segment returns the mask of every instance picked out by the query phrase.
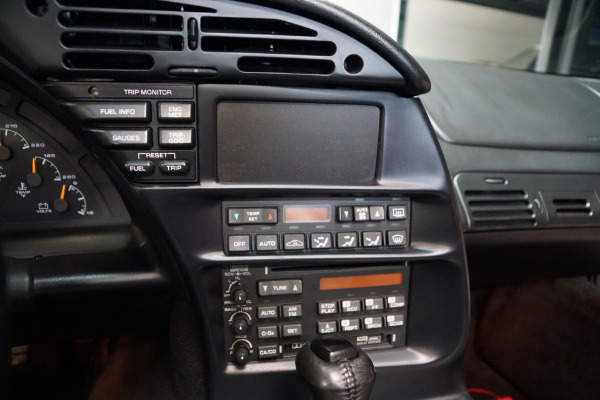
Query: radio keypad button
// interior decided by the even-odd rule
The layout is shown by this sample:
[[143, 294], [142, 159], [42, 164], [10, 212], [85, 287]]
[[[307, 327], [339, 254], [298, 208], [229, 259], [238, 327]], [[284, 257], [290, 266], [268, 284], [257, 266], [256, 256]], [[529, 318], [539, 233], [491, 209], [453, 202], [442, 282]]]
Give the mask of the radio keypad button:
[[265, 307], [258, 307], [257, 312], [257, 318], [260, 319], [276, 319], [278, 316], [277, 310], [277, 306], [267, 306]]
[[356, 248], [358, 245], [358, 237], [356, 232], [340, 232], [342, 233], [337, 233], [337, 247], [340, 248]]
[[389, 314], [387, 315], [386, 316], [386, 323], [388, 327], [396, 327], [403, 326], [404, 324], [404, 315], [402, 314]]
[[332, 248], [332, 242], [331, 233], [313, 233], [310, 235], [311, 241], [311, 249], [328, 249]]
[[368, 329], [379, 329], [383, 327], [383, 317], [366, 317], [363, 319], [363, 323], [364, 329], [370, 330]]
[[360, 330], [360, 320], [358, 319], [345, 319], [340, 321], [341, 329], [343, 332], [347, 332], [356, 331]]
[[369, 207], [370, 213], [370, 220], [373, 221], [381, 221], [385, 220], [385, 211], [383, 206], [371, 206]]
[[384, 309], [384, 302], [383, 298], [369, 298], [365, 299], [365, 310], [367, 311], [382, 310]]
[[361, 301], [359, 300], [346, 300], [342, 301], [342, 312], [345, 313], [356, 312], [360, 312], [362, 308], [361, 307]]
[[338, 332], [337, 326], [337, 322], [335, 321], [321, 321], [317, 322], [317, 331], [319, 334], [323, 334], [334, 333]]
[[363, 247], [381, 247], [383, 244], [383, 237], [381, 232], [363, 232], [362, 236], [363, 242]]
[[359, 222], [368, 221], [370, 220], [369, 210], [369, 206], [354, 206], [354, 220]]
[[266, 345], [264, 346], [259, 346], [258, 349], [258, 356], [257, 354], [258, 359], [263, 359], [274, 358], [278, 356], [278, 354], [277, 345]]
[[302, 305], [300, 304], [296, 304], [292, 305], [283, 305], [282, 308], [282, 317], [284, 318], [288, 318], [301, 317], [302, 315]]
[[278, 250], [278, 237], [275, 233], [274, 235], [256, 235], [256, 251], [274, 251]]
[[302, 250], [306, 247], [304, 234], [284, 234], [283, 242], [284, 246], [284, 249], [289, 251], [292, 250]]
[[388, 296], [387, 299], [387, 308], [392, 309], [405, 307], [405, 300], [404, 296]]
[[283, 325], [282, 330], [283, 336], [284, 338], [291, 337], [297, 337], [302, 336], [302, 325], [300, 324], [291, 324], [287, 325]]
[[276, 326], [259, 326], [257, 329], [257, 333], [258, 339], [269, 339], [278, 338], [278, 327]]
[[320, 302], [318, 305], [318, 314], [321, 315], [334, 314], [338, 313], [338, 303], [334, 301], [332, 302]]

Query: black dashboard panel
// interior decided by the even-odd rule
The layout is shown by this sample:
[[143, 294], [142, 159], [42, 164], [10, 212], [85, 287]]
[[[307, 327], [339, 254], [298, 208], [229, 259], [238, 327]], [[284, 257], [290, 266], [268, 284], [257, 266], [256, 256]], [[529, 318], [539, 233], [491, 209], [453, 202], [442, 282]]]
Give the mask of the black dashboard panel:
[[[209, 398], [309, 398], [293, 363], [296, 351], [318, 336], [342, 334], [369, 354], [378, 375], [371, 399], [398, 398], [468, 398], [459, 368], [468, 330], [469, 308], [467, 268], [458, 205], [438, 142], [419, 99], [412, 97], [429, 91], [429, 80], [420, 67], [402, 48], [362, 21], [330, 5], [315, 1], [208, 1], [197, 4], [191, 1], [107, 2], [69, 0], [50, 1], [47, 8], [34, 8], [35, 2], [14, 1], [0, 13], [0, 35], [11, 39], [3, 42], [2, 80], [15, 83], [0, 94], [3, 114], [9, 115], [0, 133], [12, 152], [0, 160], [1, 186], [13, 190], [1, 198], [4, 216], [28, 212], [24, 224], [2, 218], [4, 268], [8, 283], [7, 293], [16, 299], [13, 344], [36, 340], [27, 314], [19, 304], [49, 302], [54, 315], [64, 307], [63, 298], [76, 297], [76, 315], [91, 304], [89, 318], [97, 322], [65, 333], [79, 337], [127, 334], [149, 324], [145, 318], [155, 308], [154, 322], [169, 324], [164, 314], [177, 301], [189, 302], [195, 311], [184, 327], [195, 330], [200, 349], [177, 362], [176, 368], [194, 376], [200, 364], [205, 366]], [[61, 317], [71, 329], [78, 320], [67, 313]], [[49, 151], [34, 151], [30, 143], [45, 143]], [[121, 320], [129, 312], [137, 316], [128, 325]], [[36, 221], [52, 217], [47, 229]], [[44, 334], [61, 336], [50, 329]]]

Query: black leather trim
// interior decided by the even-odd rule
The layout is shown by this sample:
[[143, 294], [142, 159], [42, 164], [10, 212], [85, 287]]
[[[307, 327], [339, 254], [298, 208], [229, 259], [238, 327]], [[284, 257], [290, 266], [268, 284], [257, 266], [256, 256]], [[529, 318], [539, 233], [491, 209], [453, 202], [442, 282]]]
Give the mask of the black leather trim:
[[400, 72], [407, 82], [400, 93], [406, 96], [415, 96], [427, 93], [431, 88], [431, 83], [426, 73], [417, 61], [403, 48], [396, 42], [380, 30], [358, 16], [347, 11], [335, 5], [319, 0], [241, 0], [241, 1], [294, 13], [328, 25], [353, 37], [374, 50]]

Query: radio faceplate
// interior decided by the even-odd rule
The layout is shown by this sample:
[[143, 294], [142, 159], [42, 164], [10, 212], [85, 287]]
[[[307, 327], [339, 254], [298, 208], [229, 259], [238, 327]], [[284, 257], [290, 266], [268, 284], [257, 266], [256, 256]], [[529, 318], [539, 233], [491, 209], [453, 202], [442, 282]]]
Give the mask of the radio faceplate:
[[328, 253], [365, 253], [408, 248], [410, 241], [410, 199], [406, 197], [390, 198], [331, 198], [304, 200], [225, 201], [222, 206], [225, 253], [231, 255], [249, 255]]
[[355, 344], [367, 349], [386, 349], [404, 347], [406, 338], [407, 311], [410, 269], [407, 264], [390, 266], [305, 268], [274, 268], [267, 266], [230, 266], [222, 269], [223, 313], [227, 362], [243, 365], [249, 362], [264, 362], [293, 357], [302, 346], [319, 335], [341, 334]]

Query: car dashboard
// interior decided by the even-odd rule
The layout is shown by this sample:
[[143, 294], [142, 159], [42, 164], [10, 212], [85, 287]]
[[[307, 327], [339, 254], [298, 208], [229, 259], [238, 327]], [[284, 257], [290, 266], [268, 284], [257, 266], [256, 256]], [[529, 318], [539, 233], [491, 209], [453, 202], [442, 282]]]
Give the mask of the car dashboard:
[[[514, 233], [526, 242], [546, 246], [551, 270], [557, 263], [554, 256], [582, 239], [581, 266], [566, 275], [588, 272], [597, 233], [595, 176], [583, 176], [575, 185], [562, 169], [506, 167], [504, 156], [494, 153], [495, 166], [485, 169], [487, 143], [469, 143], [468, 130], [443, 119], [449, 115], [468, 115], [472, 108], [445, 111], [444, 100], [461, 92], [451, 87], [439, 96], [421, 65], [391, 39], [361, 19], [327, 3], [312, 0], [176, 1], [10, 0], [0, 4], [0, 214], [3, 294], [1, 343], [6, 356], [12, 351], [14, 367], [1, 369], [7, 398], [18, 398], [15, 386], [29, 386], [37, 375], [18, 372], [15, 351], [40, 343], [106, 340], [108, 353], [114, 353], [118, 338], [156, 336], [163, 340], [152, 349], [170, 361], [160, 378], [148, 372], [141, 381], [113, 378], [94, 370], [94, 380], [72, 396], [56, 388], [42, 391], [65, 398], [135, 398], [124, 389], [135, 385], [144, 398], [202, 399], [249, 398], [309, 399], [311, 394], [296, 370], [295, 357], [304, 346], [320, 338], [343, 336], [371, 358], [377, 376], [370, 399], [468, 399], [461, 365], [469, 336], [470, 295], [467, 253], [476, 287], [522, 279], [522, 274], [547, 275], [530, 264], [529, 247], [514, 247]], [[518, 217], [497, 218], [497, 195], [517, 208]], [[422, 62], [437, 77], [452, 73], [454, 66]], [[136, 366], [136, 353], [120, 360], [141, 377], [146, 369]], [[557, 238], [554, 229], [567, 228], [570, 239]], [[514, 262], [505, 246], [524, 256]], [[580, 227], [580, 213], [594, 215]], [[169, 393], [152, 389], [162, 381]], [[70, 381], [78, 373], [53, 379]], [[46, 398], [33, 388], [31, 398]], [[572, 211], [585, 200], [584, 211]]]

